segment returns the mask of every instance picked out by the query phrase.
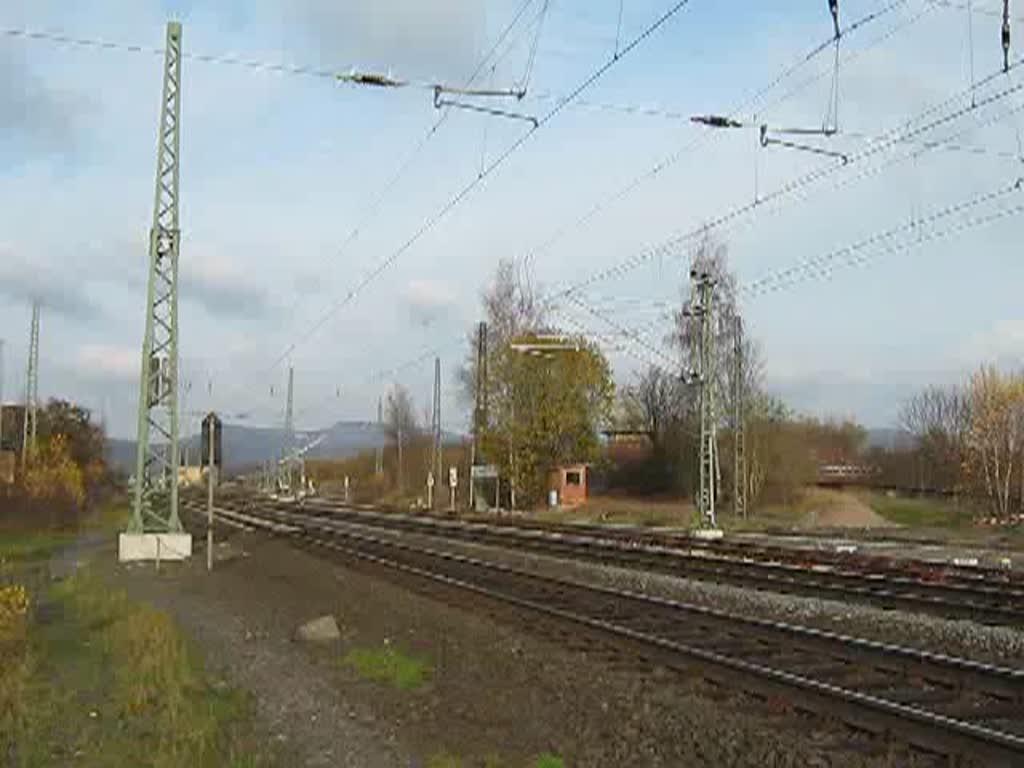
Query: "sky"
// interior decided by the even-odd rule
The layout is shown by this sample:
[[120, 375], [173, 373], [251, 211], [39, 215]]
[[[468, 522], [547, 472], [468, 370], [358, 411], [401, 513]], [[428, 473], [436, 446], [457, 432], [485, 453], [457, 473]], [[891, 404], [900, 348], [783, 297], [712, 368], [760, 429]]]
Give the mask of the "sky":
[[[774, 0], [740, 6], [694, 0], [630, 47], [674, 3], [667, 0], [549, 0], [531, 0], [474, 84], [502, 89], [526, 87], [526, 97], [475, 102], [542, 120], [535, 130], [527, 120], [435, 107], [427, 83], [463, 84], [526, 0], [376, 0], [372, 3], [319, 0], [5, 0], [0, 9], [0, 336], [4, 341], [3, 390], [8, 401], [23, 397], [31, 300], [42, 300], [40, 395], [72, 398], [93, 409], [115, 436], [132, 437], [136, 420], [162, 63], [158, 54], [168, 19], [182, 21], [185, 52], [341, 72], [378, 72], [410, 80], [415, 87], [385, 90], [190, 58], [183, 61], [180, 294], [182, 409], [190, 432], [209, 408], [251, 425], [281, 423], [288, 365], [295, 367], [297, 423], [302, 429], [375, 416], [377, 399], [395, 381], [408, 386], [422, 409], [430, 402], [434, 352], [442, 358], [445, 425], [464, 426], [467, 412], [455, 379], [481, 311], [480, 297], [501, 258], [518, 259], [543, 295], [571, 287], [626, 261], [636, 266], [594, 281], [557, 305], [558, 323], [602, 341], [622, 384], [649, 362], [674, 366], [665, 312], [683, 300], [694, 235], [706, 231], [726, 246], [740, 286], [746, 330], [759, 342], [767, 387], [799, 411], [891, 427], [903, 400], [924, 385], [957, 382], [982, 363], [1018, 367], [1023, 346], [1021, 227], [1024, 109], [1024, 66], [1002, 75], [997, 1], [975, 0], [970, 16], [963, 4], [925, 0], [840, 0], [843, 23], [895, 6], [842, 37], [835, 137], [787, 136], [847, 158], [758, 144], [758, 128], [820, 128], [829, 110], [835, 63], [833, 46], [794, 67], [833, 32], [826, 1]], [[815, 258], [837, 268], [770, 292], [747, 290], [758, 280]], [[147, 48], [145, 52], [54, 43], [8, 33], [24, 29]], [[715, 131], [689, 122], [689, 114], [736, 114], [747, 127]], [[558, 104], [609, 62], [607, 69], [561, 109]], [[1013, 41], [1024, 41], [1024, 22], [1013, 18]]]

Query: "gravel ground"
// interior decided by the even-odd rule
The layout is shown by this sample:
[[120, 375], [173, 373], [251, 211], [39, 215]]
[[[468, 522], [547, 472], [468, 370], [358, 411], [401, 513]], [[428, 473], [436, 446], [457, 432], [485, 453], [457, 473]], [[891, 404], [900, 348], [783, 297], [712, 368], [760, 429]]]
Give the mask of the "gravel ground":
[[[230, 559], [221, 559], [212, 578], [205, 572], [205, 557], [201, 552], [186, 564], [164, 563], [158, 572], [150, 565], [116, 565], [116, 550], [96, 562], [110, 581], [127, 589], [129, 594], [173, 615], [205, 655], [208, 668], [255, 696], [261, 722], [269, 739], [286, 755], [287, 765], [401, 768], [411, 765], [409, 756], [400, 748], [394, 728], [382, 728], [370, 711], [332, 683], [314, 657], [300, 652], [292, 637], [299, 614], [288, 609], [297, 602], [294, 586], [287, 573], [266, 574], [238, 548], [220, 548]], [[328, 597], [310, 597], [306, 611], [317, 605], [326, 610], [331, 607]]]
[[[861, 637], [1012, 666], [1020, 666], [1024, 655], [1024, 632], [1009, 627], [995, 627], [906, 612], [884, 610], [870, 606], [714, 584], [666, 575], [561, 559], [541, 554], [516, 552], [496, 547], [444, 540], [446, 549], [548, 575], [712, 607], [749, 616], [810, 626]], [[439, 540], [435, 537], [402, 533], [403, 541], [436, 547]], [[374, 533], [394, 536], [396, 533], [354, 526]]]
[[[205, 573], [202, 556], [157, 576], [151, 568], [114, 568], [113, 575], [136, 593], [172, 611], [235, 683], [255, 692], [268, 726], [296, 749], [296, 765], [423, 766], [442, 750], [465, 758], [464, 766], [524, 767], [545, 751], [563, 756], [568, 766], [601, 767], [776, 766], [936, 766], [937, 761], [896, 753], [880, 755], [878, 743], [860, 742], [848, 731], [825, 719], [800, 717], [784, 700], [765, 702], [666, 669], [637, 670], [634, 652], [585, 642], [559, 625], [545, 625], [534, 615], [422, 586], [397, 585], [365, 566], [345, 567], [257, 535], [240, 535], [231, 541], [249, 554], [219, 565], [211, 578]], [[400, 691], [363, 680], [339, 663], [340, 653], [351, 647], [380, 647], [386, 644], [429, 659], [434, 671], [424, 689]], [[296, 626], [323, 612], [337, 615], [343, 638], [340, 649], [312, 650], [291, 640]], [[483, 762], [498, 755], [501, 763]]]
[[[136, 595], [170, 611], [205, 649], [214, 669], [222, 667], [229, 680], [256, 693], [266, 726], [294, 750], [295, 765], [426, 766], [430, 756], [446, 751], [464, 758], [463, 766], [524, 768], [545, 751], [562, 755], [568, 766], [591, 768], [722, 766], [931, 766], [939, 763], [899, 753], [880, 754], [877, 743], [864, 742], [823, 718], [806, 718], [792, 712], [786, 701], [761, 702], [670, 670], [649, 667], [641, 674], [630, 651], [581, 642], [573, 631], [482, 601], [427, 586], [397, 585], [362, 566], [345, 567], [256, 534], [238, 534], [230, 547], [246, 554], [218, 564], [212, 576], [205, 573], [204, 557], [160, 569], [106, 565], [105, 573]], [[420, 690], [402, 691], [363, 680], [339, 662], [340, 654], [350, 647], [382, 647], [386, 644], [430, 660], [434, 670]], [[336, 615], [343, 635], [339, 649], [313, 649], [292, 640], [296, 626], [326, 612]]]

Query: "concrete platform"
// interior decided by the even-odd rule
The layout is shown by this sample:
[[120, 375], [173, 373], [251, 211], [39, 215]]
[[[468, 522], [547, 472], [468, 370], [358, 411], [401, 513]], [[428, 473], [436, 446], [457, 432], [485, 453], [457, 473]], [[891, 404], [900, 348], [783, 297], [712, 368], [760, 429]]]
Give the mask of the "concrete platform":
[[158, 560], [183, 560], [192, 556], [192, 535], [187, 533], [146, 533], [140, 534], [120, 533], [118, 544], [119, 562]]

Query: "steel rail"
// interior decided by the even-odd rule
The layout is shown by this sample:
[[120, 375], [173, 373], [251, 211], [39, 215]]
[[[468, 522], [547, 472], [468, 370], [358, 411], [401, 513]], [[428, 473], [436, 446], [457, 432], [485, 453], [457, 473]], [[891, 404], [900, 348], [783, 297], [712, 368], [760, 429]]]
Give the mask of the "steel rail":
[[[763, 694], [800, 694], [793, 705], [819, 714], [821, 705], [854, 727], [894, 735], [921, 750], [979, 758], [991, 766], [1016, 766], [1024, 762], [1024, 671], [768, 620], [751, 618], [711, 608], [550, 577], [449, 552], [416, 546], [354, 530], [350, 525], [292, 511], [259, 508], [242, 517], [247, 523], [262, 519], [266, 527], [299, 542], [571, 623], [667, 654], [668, 663], [695, 662], [740, 685]], [[230, 518], [239, 513], [221, 509], [217, 513]], [[863, 668], [875, 674], [864, 681]], [[720, 641], [724, 634], [728, 639], [725, 652]], [[857, 671], [861, 684], [849, 678]], [[199, 511], [201, 506], [190, 502], [189, 507]], [[815, 670], [823, 661], [827, 671]]]
[[[908, 575], [908, 570], [861, 571], [841, 560], [815, 563], [806, 553], [790, 554], [789, 562], [772, 559], [786, 552], [782, 547], [768, 551], [693, 539], [688, 537], [653, 537], [636, 542], [632, 532], [617, 536], [596, 527], [583, 527], [577, 535], [573, 526], [564, 526], [552, 535], [542, 526], [532, 527], [499, 525], [359, 510], [331, 503], [309, 500], [302, 505], [304, 510], [384, 528], [507, 547], [513, 543], [519, 549], [721, 583], [806, 596], [858, 601], [888, 609], [921, 612], [946, 618], [998, 625], [1024, 626], [1024, 591], [1016, 584], [951, 576], [944, 582]], [[571, 535], [560, 531], [573, 528]], [[759, 554], [766, 560], [753, 559]]]

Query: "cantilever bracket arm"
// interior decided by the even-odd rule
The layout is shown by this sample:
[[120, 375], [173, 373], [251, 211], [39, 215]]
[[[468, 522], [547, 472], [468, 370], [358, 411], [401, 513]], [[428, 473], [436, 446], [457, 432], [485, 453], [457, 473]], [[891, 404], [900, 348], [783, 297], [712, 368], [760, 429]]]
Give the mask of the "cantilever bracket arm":
[[438, 109], [445, 107], [451, 107], [502, 117], [530, 122], [536, 130], [539, 126], [539, 120], [534, 116], [517, 113], [450, 99], [445, 99], [440, 96], [444, 91], [439, 85], [434, 88], [434, 107]]
[[[763, 148], [770, 145], [779, 146], [787, 148], [840, 159], [845, 166], [849, 162], [849, 158], [846, 154], [809, 145], [776, 138], [769, 136], [769, 127], [763, 123], [760, 127], [760, 143]], [[787, 135], [816, 135], [830, 137], [836, 133], [835, 129], [824, 128], [826, 129], [783, 129], [771, 131], [775, 133]]]

